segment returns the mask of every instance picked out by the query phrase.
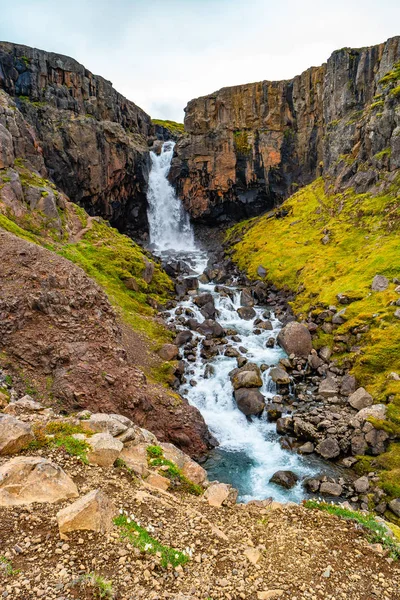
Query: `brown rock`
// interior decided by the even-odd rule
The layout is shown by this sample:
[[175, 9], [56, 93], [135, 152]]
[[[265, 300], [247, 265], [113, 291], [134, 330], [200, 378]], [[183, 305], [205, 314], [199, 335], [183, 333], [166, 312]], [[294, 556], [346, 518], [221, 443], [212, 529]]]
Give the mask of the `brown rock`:
[[90, 448], [87, 456], [89, 463], [104, 467], [108, 467], [112, 466], [123, 450], [123, 443], [117, 439], [113, 438], [109, 433], [99, 433], [92, 436], [88, 441]]
[[74, 503], [59, 511], [56, 516], [58, 523], [59, 531], [62, 535], [73, 531], [82, 530], [89, 530], [104, 533], [108, 532], [113, 527], [113, 519], [116, 513], [116, 508], [114, 504], [105, 493], [98, 489], [92, 491], [80, 498]]
[[265, 406], [264, 396], [260, 393], [258, 389], [252, 388], [242, 388], [235, 390], [234, 395], [238, 407], [246, 416], [255, 415], [259, 415], [263, 410]]
[[146, 480], [147, 483], [153, 487], [164, 491], [167, 491], [170, 485], [170, 480], [167, 478], [160, 475], [156, 473], [150, 473]]
[[34, 440], [34, 435], [31, 426], [17, 419], [12, 416], [0, 414], [0, 455], [15, 454], [27, 446], [30, 442]]
[[179, 355], [179, 349], [176, 345], [172, 344], [164, 344], [158, 353], [161, 358], [165, 361], [169, 361], [177, 359]]
[[305, 325], [293, 321], [289, 323], [284, 327], [281, 330], [278, 335], [277, 340], [279, 344], [285, 351], [288, 355], [293, 354], [297, 356], [307, 358], [311, 351], [312, 347], [311, 336], [309, 331]]
[[349, 400], [349, 404], [358, 411], [364, 408], [371, 406], [373, 403], [373, 398], [364, 388], [360, 387], [355, 392], [350, 395]]

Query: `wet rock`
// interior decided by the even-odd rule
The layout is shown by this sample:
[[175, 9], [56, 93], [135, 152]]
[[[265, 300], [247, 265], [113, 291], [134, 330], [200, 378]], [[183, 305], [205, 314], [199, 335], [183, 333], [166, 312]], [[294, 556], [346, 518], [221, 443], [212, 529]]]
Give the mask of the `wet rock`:
[[248, 363], [239, 369], [236, 369], [232, 372], [231, 377], [232, 384], [235, 390], [241, 388], [258, 388], [262, 386], [262, 380], [260, 370], [257, 365], [255, 365], [252, 363]]
[[256, 315], [254, 308], [250, 307], [241, 307], [237, 309], [237, 312], [241, 319], [246, 320], [252, 320]]
[[303, 484], [305, 488], [309, 490], [310, 492], [315, 493], [319, 490], [321, 482], [317, 479], [314, 478], [305, 479]]
[[162, 360], [167, 361], [171, 361], [176, 359], [179, 355], [179, 349], [177, 345], [173, 344], [164, 344], [158, 352], [159, 355]]
[[328, 482], [322, 482], [319, 489], [319, 493], [323, 495], [328, 495], [336, 497], [338, 497], [342, 494], [343, 490], [342, 486], [338, 483], [330, 482], [326, 481]]
[[268, 406], [267, 415], [268, 421], [272, 422], [276, 422], [278, 419], [282, 417], [282, 410], [275, 405], [270, 405]]
[[273, 348], [275, 345], [275, 339], [272, 337], [268, 339], [266, 343], [266, 347], [269, 348]]
[[350, 396], [348, 400], [350, 405], [358, 411], [364, 408], [371, 406], [373, 403], [373, 398], [364, 388], [360, 387], [352, 394]]
[[0, 414], [0, 455], [7, 455], [17, 453], [25, 447], [32, 441], [34, 440], [34, 435], [31, 426], [13, 417], [14, 416]]
[[231, 346], [227, 346], [224, 353], [225, 356], [230, 357], [236, 358], [240, 356], [240, 352], [233, 347]]
[[253, 415], [257, 415], [261, 414], [265, 406], [264, 397], [259, 391], [258, 389], [252, 388], [241, 388], [235, 390], [234, 394], [237, 405], [239, 409], [243, 413], [247, 416]]
[[219, 323], [215, 321], [210, 319], [206, 319], [205, 321], [197, 326], [197, 330], [204, 335], [209, 336], [213, 338], [222, 338], [224, 335], [224, 330]]
[[254, 300], [252, 296], [250, 291], [247, 289], [243, 289], [240, 295], [240, 303], [242, 307], [253, 307], [254, 305]]
[[286, 371], [286, 370], [280, 367], [275, 367], [271, 369], [269, 374], [273, 382], [277, 383], [279, 385], [286, 385], [290, 384], [291, 380], [290, 376], [289, 375]]
[[237, 359], [237, 363], [239, 368], [243, 367], [247, 362], [247, 360], [246, 358], [242, 356], [238, 356]]
[[306, 442], [306, 443], [299, 447], [298, 450], [300, 454], [310, 454], [314, 452], [315, 448], [314, 444], [311, 442]]
[[175, 339], [175, 345], [179, 347], [191, 341], [193, 337], [193, 333], [189, 330], [183, 330], [178, 333]]
[[74, 503], [59, 511], [56, 516], [60, 533], [62, 536], [72, 531], [83, 530], [88, 530], [105, 533], [111, 530], [113, 526], [113, 519], [116, 514], [116, 508], [114, 504], [108, 496], [102, 491], [97, 489], [92, 491], [80, 498]]
[[208, 363], [205, 367], [204, 376], [205, 379], [209, 379], [211, 377], [215, 374], [215, 368], [213, 365], [209, 364]]
[[316, 452], [320, 454], [323, 458], [327, 459], [331, 459], [339, 456], [340, 452], [340, 448], [337, 439], [333, 437], [327, 437], [318, 444], [316, 448]]
[[57, 465], [42, 457], [25, 457], [19, 456], [7, 462], [0, 467], [0, 506], [14, 506], [28, 504], [35, 502], [44, 503], [53, 503], [79, 497], [77, 487], [70, 477]]
[[280, 470], [273, 474], [269, 481], [276, 484], [286, 488], [286, 489], [290, 489], [295, 486], [299, 478], [296, 474], [291, 471], [284, 470]]
[[287, 417], [282, 417], [277, 420], [276, 429], [277, 433], [281, 435], [285, 435], [287, 433], [293, 433], [294, 422], [292, 417], [286, 416]]
[[389, 281], [385, 276], [379, 275], [375, 275], [372, 282], [371, 289], [374, 291], [383, 291], [387, 289], [389, 285]]
[[305, 325], [293, 321], [284, 326], [279, 333], [277, 339], [278, 343], [285, 351], [288, 355], [293, 354], [300, 357], [308, 357], [312, 349], [311, 334]]

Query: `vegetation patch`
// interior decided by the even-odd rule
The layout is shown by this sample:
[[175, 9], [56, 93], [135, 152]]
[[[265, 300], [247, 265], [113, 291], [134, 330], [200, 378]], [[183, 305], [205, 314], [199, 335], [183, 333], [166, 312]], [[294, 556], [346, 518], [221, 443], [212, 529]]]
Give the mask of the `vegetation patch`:
[[115, 596], [112, 582], [106, 579], [102, 576], [93, 572], [81, 575], [78, 579], [73, 582], [73, 587], [79, 587], [87, 592], [90, 589], [93, 593], [94, 597], [100, 599], [110, 598], [114, 598]]
[[118, 516], [114, 521], [115, 525], [121, 529], [121, 537], [128, 540], [134, 546], [143, 552], [159, 556], [162, 567], [167, 568], [169, 564], [173, 567], [180, 565], [185, 565], [189, 560], [189, 556], [178, 550], [162, 544], [157, 540], [151, 536], [148, 530], [139, 524], [134, 519], [123, 513]]
[[244, 131], [234, 131], [234, 143], [237, 153], [247, 156], [251, 153], [252, 147], [249, 141], [248, 136], [248, 132], [243, 130]]
[[152, 124], [154, 125], [158, 125], [163, 127], [170, 131], [172, 135], [179, 136], [184, 134], [184, 124], [175, 122], [175, 121], [170, 120], [166, 120], [152, 119]]
[[62, 421], [53, 421], [46, 424], [37, 423], [33, 427], [35, 438], [29, 445], [28, 449], [36, 449], [46, 447], [55, 447], [63, 449], [69, 455], [75, 456], [85, 464], [88, 464], [87, 453], [89, 449], [88, 443], [84, 440], [77, 439], [72, 435], [77, 434], [84, 434], [89, 437], [91, 433], [85, 430], [79, 425], [75, 425], [71, 423]]
[[12, 577], [18, 575], [20, 572], [20, 570], [14, 569], [11, 561], [4, 556], [0, 555], [0, 575], [2, 572], [5, 577]]
[[320, 510], [343, 519], [353, 521], [361, 525], [364, 529], [370, 543], [378, 543], [388, 550], [390, 557], [396, 560], [400, 557], [400, 545], [388, 532], [386, 527], [381, 523], [377, 521], [374, 515], [357, 511], [350, 510], [342, 507], [341, 506], [315, 500], [307, 500], [302, 504], [307, 508]]
[[199, 485], [194, 483], [187, 478], [177, 466], [175, 463], [167, 459], [163, 455], [163, 449], [159, 446], [148, 446], [147, 451], [149, 467], [166, 467], [162, 470], [162, 474], [170, 479], [173, 484], [190, 494], [199, 496], [203, 494], [203, 488]]

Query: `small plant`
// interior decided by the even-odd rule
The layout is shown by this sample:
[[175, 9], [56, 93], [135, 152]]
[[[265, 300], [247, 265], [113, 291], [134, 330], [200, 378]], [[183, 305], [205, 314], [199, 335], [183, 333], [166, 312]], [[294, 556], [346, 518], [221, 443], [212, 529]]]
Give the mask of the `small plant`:
[[14, 569], [10, 560], [3, 556], [0, 556], [0, 572], [4, 573], [6, 577], [11, 577], [17, 575], [20, 571], [16, 569]]
[[129, 474], [132, 478], [135, 478], [134, 471], [129, 467], [128, 466], [124, 460], [118, 457], [114, 463], [114, 467], [122, 470]]
[[158, 446], [149, 446], [147, 449], [149, 467], [165, 467], [162, 474], [167, 477], [176, 485], [180, 486], [182, 490], [194, 495], [198, 496], [203, 494], [203, 488], [199, 485], [194, 483], [187, 478], [177, 466], [175, 463], [165, 458], [162, 449]]
[[93, 573], [83, 574], [76, 582], [75, 585], [80, 585], [84, 587], [92, 587], [97, 598], [103, 599], [104, 598], [114, 598], [114, 594], [112, 582], [107, 580], [99, 574]]
[[369, 543], [378, 543], [388, 550], [390, 557], [396, 560], [400, 558], [400, 545], [390, 537], [386, 528], [376, 520], [374, 515], [367, 513], [365, 514], [359, 511], [355, 511], [344, 508], [338, 505], [331, 504], [314, 500], [307, 500], [302, 504], [307, 508], [320, 510], [344, 519], [359, 523], [365, 529]]
[[147, 454], [149, 458], [153, 459], [163, 457], [163, 451], [161, 447], [156, 445], [151, 445], [147, 447]]
[[118, 516], [114, 521], [115, 525], [121, 528], [121, 537], [128, 539], [130, 543], [144, 552], [154, 555], [160, 556], [161, 560], [161, 564], [165, 569], [169, 564], [173, 567], [186, 564], [189, 560], [189, 556], [182, 552], [168, 546], [163, 545], [150, 535], [148, 530], [138, 524], [135, 520], [123, 513]]
[[88, 464], [87, 453], [89, 447], [86, 441], [77, 439], [71, 436], [78, 433], [83, 433], [90, 436], [90, 432], [84, 431], [80, 425], [75, 425], [66, 421], [51, 421], [45, 425], [43, 424], [36, 424], [32, 427], [36, 438], [28, 446], [29, 449], [36, 449], [46, 447], [56, 447], [61, 448], [67, 453], [80, 459], [84, 464]]

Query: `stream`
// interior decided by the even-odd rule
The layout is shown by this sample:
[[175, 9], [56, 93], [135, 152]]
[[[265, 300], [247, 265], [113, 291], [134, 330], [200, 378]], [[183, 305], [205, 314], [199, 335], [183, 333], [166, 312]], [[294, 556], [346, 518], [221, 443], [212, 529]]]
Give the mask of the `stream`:
[[[281, 448], [275, 422], [268, 422], [266, 410], [258, 417], [247, 417], [237, 408], [229, 373], [238, 366], [236, 357], [229, 357], [220, 353], [205, 360], [201, 355], [201, 343], [194, 347], [192, 356], [184, 356], [181, 348], [181, 357], [185, 364], [185, 381], [177, 391], [192, 405], [198, 408], [219, 445], [211, 453], [204, 465], [210, 479], [228, 483], [238, 489], [240, 502], [271, 497], [279, 501], [300, 501], [309, 495], [303, 488], [301, 480], [319, 473], [332, 474], [334, 467], [315, 455], [305, 456]], [[229, 336], [229, 344], [250, 362], [262, 367], [262, 385], [260, 391], [268, 404], [277, 392], [269, 373], [271, 367], [286, 355], [276, 343], [273, 347], [266, 347], [267, 340], [272, 337], [276, 339], [282, 325], [267, 306], [254, 306], [255, 316], [248, 320], [241, 319], [237, 311], [240, 306], [240, 288], [234, 286], [219, 286], [211, 283], [199, 283], [199, 290], [165, 314], [166, 321], [175, 323], [178, 329], [185, 329], [178, 317], [185, 313], [202, 324], [205, 318], [193, 300], [196, 295], [209, 292], [213, 297], [217, 314], [216, 320], [225, 330], [234, 330], [235, 336]], [[208, 254], [196, 242], [188, 217], [167, 178], [173, 154], [174, 142], [168, 141], [163, 144], [160, 155], [151, 152], [152, 166], [149, 179], [148, 200], [151, 250], [164, 261], [181, 261], [190, 267], [192, 277], [202, 274], [208, 263]], [[272, 475], [279, 470], [293, 471], [300, 479], [292, 489], [286, 489], [269, 481]], [[254, 332], [255, 320], [267, 318], [272, 323], [272, 330], [262, 330], [257, 336]], [[199, 333], [193, 332], [194, 339], [205, 338]], [[227, 347], [221, 344], [221, 352]]]

